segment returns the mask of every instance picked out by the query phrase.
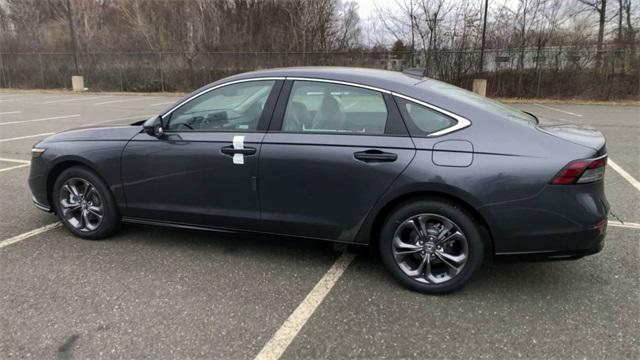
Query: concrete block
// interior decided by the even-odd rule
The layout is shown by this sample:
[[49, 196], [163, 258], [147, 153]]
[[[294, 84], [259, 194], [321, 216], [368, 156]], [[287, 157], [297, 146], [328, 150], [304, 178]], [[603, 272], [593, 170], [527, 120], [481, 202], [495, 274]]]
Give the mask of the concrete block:
[[72, 76], [72, 90], [75, 91], [85, 91], [84, 80], [83, 76]]
[[487, 80], [485, 79], [474, 79], [473, 82], [472, 91], [482, 96], [486, 96]]

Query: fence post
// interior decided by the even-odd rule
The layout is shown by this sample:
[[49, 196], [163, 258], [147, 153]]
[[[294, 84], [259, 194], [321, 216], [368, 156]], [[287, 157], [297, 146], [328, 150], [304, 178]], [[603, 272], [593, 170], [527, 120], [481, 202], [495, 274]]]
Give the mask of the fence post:
[[120, 85], [120, 91], [123, 92], [124, 90], [123, 77], [122, 66], [117, 67], [119, 68]]
[[158, 67], [161, 85], [161, 91], [164, 92], [165, 92], [164, 81], [162, 69], [162, 54], [160, 51], [158, 54]]
[[39, 53], [38, 55], [39, 60], [39, 64], [41, 80], [42, 88], [45, 89], [46, 87], [45, 83], [45, 79], [43, 65], [42, 57], [42, 53]]
[[4, 54], [0, 52], [0, 88], [5, 87], [9, 87], [7, 86], [6, 86], [5, 75], [4, 64], [3, 57], [4, 59]]

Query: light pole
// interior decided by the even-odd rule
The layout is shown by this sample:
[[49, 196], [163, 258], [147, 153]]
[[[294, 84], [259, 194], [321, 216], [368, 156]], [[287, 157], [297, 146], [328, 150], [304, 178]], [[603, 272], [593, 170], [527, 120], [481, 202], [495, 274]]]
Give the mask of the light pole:
[[484, 9], [484, 13], [482, 30], [481, 47], [479, 66], [479, 73], [483, 72], [484, 57], [485, 43], [486, 32], [487, 16], [488, 4], [488, 0], [485, 0]]
[[73, 21], [72, 9], [70, 0], [66, 0], [67, 10], [67, 14], [69, 25], [70, 36], [72, 45], [72, 49], [74, 57], [75, 73], [77, 75], [79, 75], [78, 57], [77, 50], [77, 46], [75, 30], [74, 26]]

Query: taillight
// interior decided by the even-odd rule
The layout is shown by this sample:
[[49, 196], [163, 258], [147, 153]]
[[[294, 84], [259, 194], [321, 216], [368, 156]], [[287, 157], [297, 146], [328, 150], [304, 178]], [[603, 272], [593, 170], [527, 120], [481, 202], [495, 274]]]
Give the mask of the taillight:
[[562, 185], [569, 184], [577, 184], [595, 182], [603, 179], [607, 160], [607, 155], [593, 159], [576, 160], [571, 162], [566, 166], [556, 175], [552, 181], [552, 184]]

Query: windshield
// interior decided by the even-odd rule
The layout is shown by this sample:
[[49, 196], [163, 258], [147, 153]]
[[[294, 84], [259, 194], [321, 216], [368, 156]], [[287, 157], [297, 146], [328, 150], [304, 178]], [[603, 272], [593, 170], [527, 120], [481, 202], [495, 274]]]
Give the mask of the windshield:
[[436, 89], [443, 93], [447, 94], [464, 103], [481, 108], [488, 112], [506, 117], [520, 123], [536, 125], [538, 120], [533, 116], [518, 109], [482, 96], [467, 90], [440, 81], [429, 79], [417, 84], [418, 87]]

